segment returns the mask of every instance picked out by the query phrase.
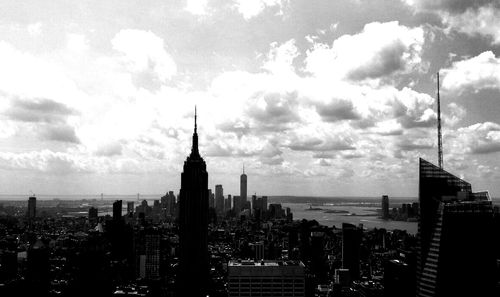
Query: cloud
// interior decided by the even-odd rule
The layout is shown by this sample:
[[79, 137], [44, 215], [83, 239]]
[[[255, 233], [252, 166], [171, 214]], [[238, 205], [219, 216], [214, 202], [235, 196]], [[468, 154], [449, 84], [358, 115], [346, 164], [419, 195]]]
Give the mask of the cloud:
[[12, 170], [25, 170], [51, 173], [56, 174], [63, 174], [75, 172], [90, 172], [83, 162], [78, 161], [75, 157], [67, 153], [55, 152], [48, 150], [43, 150], [41, 151], [34, 151], [23, 153], [10, 153], [0, 152], [0, 168]]
[[333, 99], [330, 103], [316, 106], [318, 113], [325, 121], [330, 122], [334, 122], [342, 120], [352, 120], [359, 119], [360, 115], [356, 111], [352, 102], [347, 100], [337, 99]]
[[185, 10], [191, 13], [191, 14], [200, 16], [205, 15], [208, 13], [208, 0], [187, 0]]
[[278, 10], [277, 14], [282, 16], [284, 6], [287, 5], [289, 0], [235, 0], [235, 7], [238, 12], [247, 20], [248, 20], [257, 16], [261, 13], [267, 8], [277, 8]]
[[129, 70], [136, 74], [136, 80], [143, 83], [146, 81], [154, 81], [156, 78], [159, 82], [164, 83], [177, 73], [177, 66], [170, 54], [165, 49], [164, 40], [150, 31], [146, 31], [131, 29], [125, 29], [116, 34], [111, 41], [114, 50], [123, 53], [123, 63], [127, 66]]
[[8, 118], [15, 121], [39, 123], [41, 122], [48, 123], [64, 123], [67, 117], [76, 113], [74, 110], [63, 104], [50, 99], [40, 98], [34, 99], [12, 99], [10, 106], [4, 113]]
[[500, 152], [500, 125], [492, 122], [485, 122], [483, 123], [479, 123], [465, 127], [459, 128], [456, 133], [455, 146], [458, 146], [462, 152], [473, 154], [488, 154]]
[[305, 70], [317, 76], [328, 77], [344, 77], [356, 81], [367, 79], [379, 79], [397, 73], [406, 73], [417, 70], [421, 67], [421, 57], [424, 40], [424, 32], [422, 28], [411, 28], [401, 25], [397, 21], [382, 23], [377, 22], [366, 24], [360, 33], [353, 35], [344, 35], [335, 40], [331, 46], [321, 43], [316, 43], [313, 48], [307, 54]]
[[76, 135], [74, 128], [68, 125], [64, 124], [58, 124], [54, 125], [46, 125], [41, 127], [40, 136], [42, 140], [56, 141], [69, 143], [73, 143], [77, 144], [81, 142]]
[[273, 131], [287, 129], [292, 124], [300, 122], [300, 117], [298, 113], [298, 103], [297, 92], [287, 93], [283, 94], [277, 93], [258, 93], [248, 99], [246, 114], [248, 115], [254, 120], [256, 128], [260, 130]]
[[298, 151], [318, 151], [323, 152], [334, 151], [351, 150], [355, 149], [352, 143], [352, 140], [345, 138], [341, 136], [337, 136], [336, 138], [329, 138], [325, 139], [315, 138], [311, 138], [305, 139], [305, 138], [293, 140], [288, 146], [291, 150]]
[[443, 79], [442, 84], [443, 88], [447, 90], [460, 92], [466, 89], [472, 89], [474, 92], [482, 89], [500, 89], [500, 58], [497, 58], [492, 51], [486, 51], [474, 57], [460, 61], [455, 62], [448, 68], [443, 70]]
[[488, 36], [491, 40], [493, 44], [500, 44], [500, 3], [495, 0], [442, 0], [438, 1], [430, 0], [405, 0], [408, 4], [413, 6], [418, 11], [432, 12], [439, 14], [442, 20], [449, 28], [472, 36], [477, 35]]
[[97, 156], [106, 156], [104, 157], [118, 156], [122, 154], [122, 152], [123, 148], [121, 143], [119, 142], [111, 142], [102, 145], [98, 147], [95, 153]]

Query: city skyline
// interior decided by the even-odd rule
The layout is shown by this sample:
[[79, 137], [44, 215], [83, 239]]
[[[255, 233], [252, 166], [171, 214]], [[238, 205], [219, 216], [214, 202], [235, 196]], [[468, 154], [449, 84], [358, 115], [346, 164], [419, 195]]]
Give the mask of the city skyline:
[[418, 157], [437, 163], [436, 98], [436, 73], [440, 71], [443, 130], [444, 168], [471, 182], [477, 190], [489, 190], [492, 197], [500, 197], [500, 130], [498, 101], [500, 85], [500, 6], [494, 2], [405, 0], [397, 1], [317, 1], [312, 5], [306, 1], [235, 1], [228, 3], [189, 0], [165, 3], [153, 1], [146, 6], [123, 1], [111, 4], [88, 1], [55, 4], [4, 2], [0, 7], [0, 143], [0, 194], [29, 195], [29, 190], [41, 194], [121, 194], [177, 192], [180, 188], [180, 174], [185, 153], [190, 146], [193, 106], [199, 106], [200, 151], [210, 171], [208, 188], [222, 183], [226, 194], [239, 194], [241, 167], [245, 164], [249, 194], [311, 196], [418, 197]]

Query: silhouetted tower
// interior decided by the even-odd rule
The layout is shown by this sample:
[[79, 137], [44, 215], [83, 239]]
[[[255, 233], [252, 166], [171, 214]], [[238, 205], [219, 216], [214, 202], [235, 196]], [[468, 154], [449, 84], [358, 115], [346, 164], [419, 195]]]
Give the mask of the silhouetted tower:
[[389, 219], [389, 199], [388, 195], [383, 195], [382, 198], [382, 218], [385, 220]]
[[352, 224], [346, 223], [342, 223], [342, 268], [349, 269], [351, 279], [355, 280], [359, 279], [360, 275], [360, 248], [362, 237], [362, 230], [356, 226]]
[[443, 168], [443, 158], [442, 141], [441, 120], [440, 100], [440, 96], [439, 87], [440, 87], [439, 72], [437, 74], [437, 116], [438, 136], [438, 164], [440, 168]]
[[28, 218], [31, 219], [35, 218], [36, 216], [36, 197], [34, 196], [30, 196], [28, 202]]
[[195, 108], [195, 124], [193, 136], [193, 141], [191, 153], [187, 158], [184, 164], [184, 169], [181, 175], [181, 179], [179, 219], [179, 240], [180, 250], [178, 280], [177, 284], [178, 288], [178, 296], [206, 296], [209, 277], [208, 254], [208, 176], [206, 168], [206, 163], [200, 155], [198, 149], [198, 141], [196, 117], [197, 117]]
[[243, 209], [246, 204], [247, 200], [247, 176], [245, 173], [244, 168], [244, 164], [242, 173], [240, 177], [240, 209]]
[[496, 263], [493, 242], [495, 235], [493, 217], [493, 207], [488, 192], [472, 192], [471, 184], [420, 158], [419, 171], [419, 189], [420, 217], [417, 237], [418, 241], [417, 252], [417, 275], [416, 291], [418, 297], [443, 296], [494, 296]]
[[113, 203], [113, 220], [117, 221], [121, 220], [122, 214], [122, 200], [118, 200]]

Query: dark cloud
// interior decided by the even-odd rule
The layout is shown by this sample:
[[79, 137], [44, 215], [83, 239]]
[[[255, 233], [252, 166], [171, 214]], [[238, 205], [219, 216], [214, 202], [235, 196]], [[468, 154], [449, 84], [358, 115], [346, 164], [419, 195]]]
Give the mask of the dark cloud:
[[407, 53], [407, 48], [400, 39], [391, 44], [379, 50], [375, 55], [371, 63], [369, 63], [351, 71], [347, 75], [347, 77], [352, 80], [356, 80], [373, 79], [387, 76], [400, 70], [404, 70], [407, 64], [408, 63], [404, 60]]
[[36, 99], [27, 100], [15, 99], [11, 100], [11, 106], [6, 110], [5, 114], [9, 119], [22, 122], [45, 123], [59, 123], [64, 122], [69, 115], [75, 114], [74, 110], [61, 103], [48, 99], [38, 98]]
[[334, 99], [331, 103], [325, 104], [316, 105], [316, 109], [318, 113], [322, 118], [324, 120], [328, 122], [334, 122], [344, 120], [349, 120], [360, 119], [360, 115], [355, 110], [352, 102], [348, 100], [338, 99]]
[[492, 5], [496, 7], [500, 7], [500, 2], [497, 0], [417, 0], [416, 4], [419, 8], [431, 11], [436, 10], [440, 10], [455, 14], [460, 14], [470, 9], [476, 10], [482, 7]]
[[80, 141], [76, 135], [74, 128], [68, 125], [64, 124], [60, 124], [58, 125], [47, 125], [42, 127], [39, 131], [40, 138], [44, 140], [55, 141], [78, 144]]
[[478, 144], [471, 148], [471, 153], [476, 154], [488, 154], [493, 153], [500, 152], [500, 142], [492, 142], [488, 143], [482, 143]]

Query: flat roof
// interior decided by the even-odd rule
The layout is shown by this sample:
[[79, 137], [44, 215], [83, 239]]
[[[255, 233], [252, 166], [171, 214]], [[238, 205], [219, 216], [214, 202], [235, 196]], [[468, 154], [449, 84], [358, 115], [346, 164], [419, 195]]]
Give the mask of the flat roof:
[[264, 260], [260, 261], [248, 260], [230, 260], [228, 264], [228, 266], [237, 267], [276, 267], [283, 266], [294, 267], [292, 266], [299, 267], [304, 267], [304, 264], [300, 261], [296, 261], [288, 260], [284, 261], [272, 260]]

